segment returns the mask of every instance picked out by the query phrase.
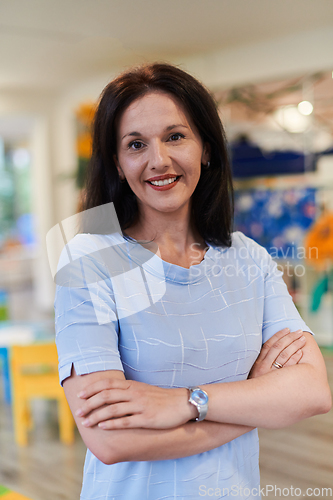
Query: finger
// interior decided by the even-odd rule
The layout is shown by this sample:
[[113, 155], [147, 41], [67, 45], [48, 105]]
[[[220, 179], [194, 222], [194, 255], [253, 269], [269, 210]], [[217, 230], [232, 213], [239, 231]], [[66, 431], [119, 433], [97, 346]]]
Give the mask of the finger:
[[292, 366], [299, 363], [300, 360], [302, 359], [303, 353], [302, 349], [300, 349], [295, 353], [293, 354], [283, 366], [283, 367]]
[[259, 355], [257, 359], [261, 361], [265, 358], [272, 347], [272, 346], [282, 338], [290, 333], [290, 329], [288, 328], [284, 328], [272, 336], [269, 340], [264, 343], [262, 347]]
[[111, 420], [117, 418], [122, 418], [134, 414], [133, 407], [132, 403], [118, 403], [118, 404], [106, 406], [91, 414], [80, 423], [85, 427], [92, 427], [104, 421]]
[[121, 418], [117, 418], [109, 420], [104, 421], [99, 423], [97, 426], [104, 430], [116, 430], [134, 428], [144, 428], [143, 422], [139, 419], [137, 415], [130, 415]]
[[[302, 336], [303, 336], [303, 330], [297, 330], [281, 337], [276, 341], [272, 344], [264, 359], [264, 361], [271, 364], [275, 361], [282, 351], [288, 347], [291, 344]], [[293, 351], [295, 352], [297, 350], [297, 349]], [[286, 361], [286, 359], [283, 360]]]
[[124, 389], [122, 390], [129, 389], [130, 385], [129, 381], [115, 378], [114, 379], [110, 378], [107, 378], [93, 383], [88, 386], [82, 391], [78, 393], [78, 398], [86, 399], [91, 397], [96, 394], [105, 390], [114, 389]]
[[129, 391], [118, 389], [114, 389], [112, 390], [104, 390], [92, 396], [88, 399], [82, 401], [80, 408], [76, 412], [76, 416], [81, 417], [87, 415], [93, 411], [106, 405], [110, 405], [122, 402], [126, 402], [130, 400], [130, 396]]
[[277, 362], [283, 365], [284, 366], [291, 357], [300, 349], [304, 346], [306, 342], [306, 338], [303, 335], [297, 339], [289, 345], [283, 350], [280, 353], [275, 360], [275, 362]]

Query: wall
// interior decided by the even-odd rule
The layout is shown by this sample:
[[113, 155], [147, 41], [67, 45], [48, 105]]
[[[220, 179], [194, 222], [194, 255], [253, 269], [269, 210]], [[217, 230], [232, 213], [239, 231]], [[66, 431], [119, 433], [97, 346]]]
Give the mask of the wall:
[[12, 125], [18, 124], [7, 133], [24, 137], [28, 140], [32, 159], [32, 210], [35, 216], [38, 243], [33, 268], [35, 287], [35, 300], [41, 310], [51, 310], [54, 294], [54, 288], [48, 266], [45, 244], [45, 235], [53, 224], [54, 218], [53, 173], [52, 139], [51, 135], [55, 97], [54, 93], [46, 93], [37, 95], [33, 92], [18, 92], [14, 91], [1, 92], [0, 105], [0, 117], [2, 124], [6, 124], [6, 117]]
[[[38, 299], [45, 308], [52, 307], [53, 297], [53, 284], [47, 276], [45, 250], [45, 234], [55, 224], [73, 214], [77, 206], [77, 194], [73, 180], [60, 180], [63, 176], [74, 172], [76, 165], [75, 138], [75, 109], [81, 102], [97, 100], [102, 89], [113, 76], [119, 72], [119, 68], [113, 68], [94, 78], [70, 86], [56, 93], [12, 92], [1, 93], [0, 102], [0, 116], [13, 115], [29, 115], [32, 124], [31, 135], [31, 145], [33, 156], [34, 209], [38, 222], [41, 256], [41, 267], [35, 272], [38, 276]], [[253, 43], [224, 50], [171, 61], [189, 71], [200, 79], [213, 90], [229, 86], [280, 78], [333, 68], [333, 32], [329, 29], [321, 29], [259, 43]]]

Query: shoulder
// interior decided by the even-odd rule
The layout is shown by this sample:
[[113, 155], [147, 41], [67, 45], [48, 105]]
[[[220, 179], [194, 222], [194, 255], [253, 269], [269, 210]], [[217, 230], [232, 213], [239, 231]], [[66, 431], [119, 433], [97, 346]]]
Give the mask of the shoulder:
[[246, 236], [242, 232], [238, 231], [233, 233], [232, 234], [232, 245], [228, 250], [236, 254], [239, 258], [244, 259], [249, 258], [257, 263], [264, 258], [265, 259], [271, 259], [270, 255], [265, 248], [252, 239]]
[[108, 235], [96, 234], [84, 233], [80, 233], [68, 242], [66, 246], [70, 251], [72, 255], [78, 257], [89, 254], [95, 251], [110, 247], [124, 242], [124, 238], [119, 234], [115, 233]]
[[275, 270], [276, 265], [271, 256], [265, 248], [252, 239], [246, 236], [241, 232], [237, 231], [232, 234], [232, 245], [227, 251], [227, 256], [230, 256], [234, 259], [248, 266], [254, 266], [258, 268], [259, 271], [265, 275], [271, 272], [274, 267]]
[[109, 271], [106, 256], [108, 249], [116, 246], [124, 242], [123, 238], [120, 234], [116, 233], [109, 235], [90, 234], [86, 233], [80, 233], [75, 236], [68, 242], [63, 242], [63, 246], [54, 274], [54, 278], [57, 285], [68, 286], [81, 286], [87, 282], [92, 283], [109, 277]]
[[252, 239], [248, 237], [243, 233], [239, 231], [237, 231], [232, 233], [232, 247], [236, 248], [240, 248], [244, 247], [251, 251], [255, 250], [259, 251], [263, 253], [268, 253], [265, 248]]
[[58, 267], [62, 267], [70, 262], [69, 261], [78, 259], [85, 256], [93, 258], [96, 252], [124, 242], [123, 238], [120, 234], [116, 233], [109, 235], [105, 235], [84, 233], [80, 233], [73, 237], [69, 242], [65, 243], [60, 256]]

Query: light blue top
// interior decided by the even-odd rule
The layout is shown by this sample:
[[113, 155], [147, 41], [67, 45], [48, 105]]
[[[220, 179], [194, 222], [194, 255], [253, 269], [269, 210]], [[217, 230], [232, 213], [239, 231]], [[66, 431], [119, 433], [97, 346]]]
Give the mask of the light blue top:
[[[56, 318], [56, 338], [61, 382], [70, 375], [73, 364], [78, 375], [104, 370], [123, 370], [127, 378], [163, 387], [185, 387], [246, 379], [263, 343], [279, 330], [285, 327], [310, 331], [298, 314], [276, 265], [264, 248], [238, 232], [233, 234], [232, 248], [210, 246], [202, 262], [187, 269], [166, 262], [131, 239], [124, 239], [120, 234], [104, 235], [77, 234], [63, 254], [59, 266], [64, 272], [57, 288], [55, 304]], [[259, 451], [257, 430], [253, 430], [223, 446], [194, 456], [172, 460], [148, 462], [134, 462], [104, 465], [88, 449], [85, 464], [81, 500], [194, 500], [213, 495], [215, 499], [229, 496], [235, 498], [259, 498]]]

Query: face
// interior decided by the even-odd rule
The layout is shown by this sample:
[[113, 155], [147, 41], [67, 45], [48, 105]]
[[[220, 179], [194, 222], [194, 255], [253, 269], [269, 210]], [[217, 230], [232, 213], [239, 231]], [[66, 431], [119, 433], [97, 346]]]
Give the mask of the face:
[[182, 107], [174, 97], [169, 94], [160, 92], [154, 92], [145, 95], [132, 103], [124, 112], [119, 120], [117, 143], [117, 156], [115, 160], [120, 178], [126, 180], [137, 198], [140, 216], [144, 213], [157, 214], [181, 211], [185, 213], [189, 209], [191, 197], [199, 180], [201, 172], [201, 164], [206, 165], [209, 159], [207, 148], [203, 145], [201, 137]]

